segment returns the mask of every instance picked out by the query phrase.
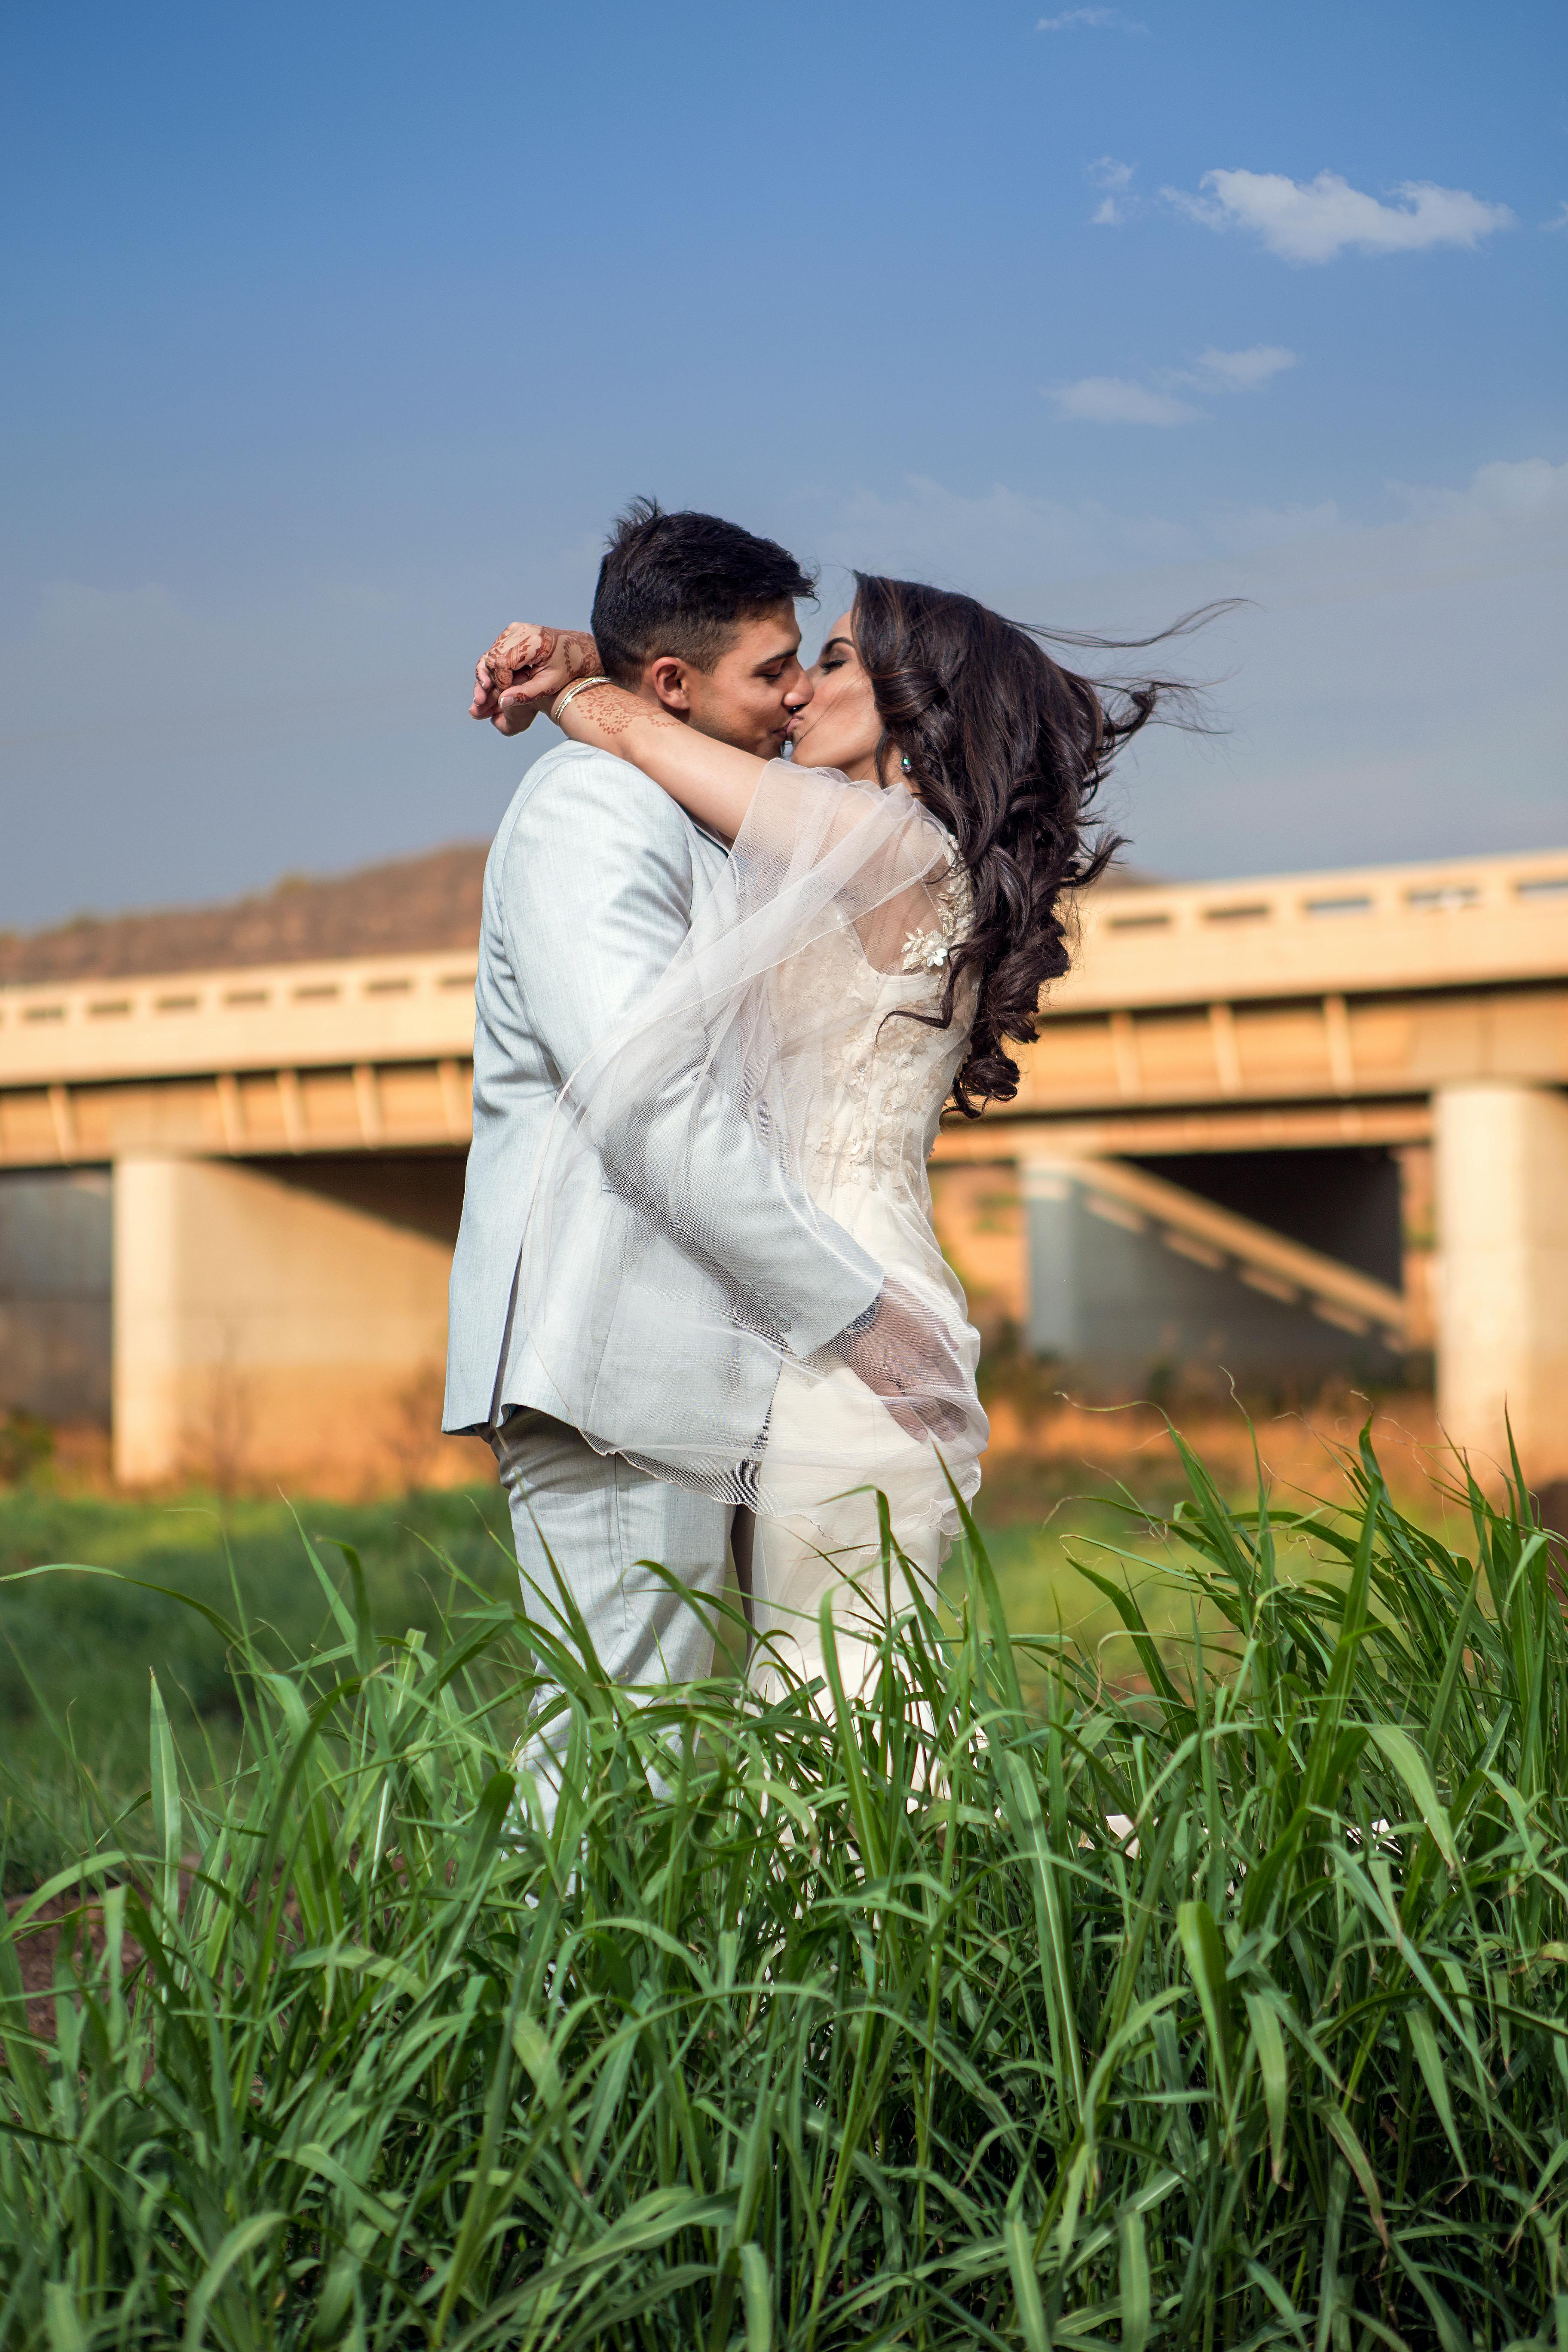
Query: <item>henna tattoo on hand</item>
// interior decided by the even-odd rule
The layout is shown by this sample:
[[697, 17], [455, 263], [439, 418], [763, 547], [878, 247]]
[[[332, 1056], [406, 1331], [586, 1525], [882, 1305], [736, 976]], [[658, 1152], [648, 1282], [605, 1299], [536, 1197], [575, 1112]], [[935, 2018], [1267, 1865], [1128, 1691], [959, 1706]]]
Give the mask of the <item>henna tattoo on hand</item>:
[[576, 698], [570, 710], [583, 710], [584, 717], [602, 733], [617, 739], [626, 734], [643, 708], [622, 689], [611, 686], [605, 688], [591, 688]]
[[574, 698], [563, 718], [563, 730], [569, 730], [571, 720], [574, 716], [599, 734], [618, 740], [638, 723], [655, 729], [679, 728], [685, 723], [674, 715], [654, 708], [627, 690], [612, 684], [590, 688]]

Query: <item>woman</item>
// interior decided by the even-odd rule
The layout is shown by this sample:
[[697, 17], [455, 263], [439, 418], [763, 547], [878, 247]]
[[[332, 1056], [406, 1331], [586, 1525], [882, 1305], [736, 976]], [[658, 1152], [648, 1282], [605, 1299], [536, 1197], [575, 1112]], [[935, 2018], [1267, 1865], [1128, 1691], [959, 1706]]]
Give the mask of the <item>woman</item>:
[[[1017, 1091], [1009, 1043], [1034, 1039], [1041, 989], [1068, 968], [1068, 898], [1102, 872], [1119, 843], [1090, 835], [1089, 806], [1114, 754], [1172, 688], [1153, 682], [1110, 696], [1056, 663], [1034, 635], [963, 595], [859, 573], [854, 607], [836, 623], [812, 672], [814, 694], [793, 727], [793, 760], [766, 761], [697, 732], [639, 696], [596, 679], [593, 642], [573, 632], [510, 630], [479, 668], [505, 708], [548, 708], [569, 739], [629, 760], [733, 850], [728, 870], [668, 973], [563, 1090], [524, 1247], [518, 1307], [526, 1316], [543, 1295], [553, 1254], [594, 1245], [594, 1202], [610, 1180], [654, 1232], [679, 1236], [685, 1153], [669, 1137], [697, 1131], [710, 1089], [721, 1087], [814, 1202], [878, 1259], [898, 1300], [921, 1321], [940, 1371], [891, 1404], [865, 1387], [835, 1345], [797, 1361], [758, 1297], [739, 1297], [714, 1267], [700, 1310], [683, 1303], [667, 1330], [672, 1395], [688, 1350], [763, 1349], [773, 1358], [773, 1406], [764, 1428], [677, 1435], [637, 1457], [642, 1467], [756, 1510], [752, 1622], [774, 1663], [810, 1675], [823, 1671], [820, 1617], [826, 1603], [846, 1687], [865, 1679], [878, 1619], [911, 1599], [901, 1572], [888, 1574], [879, 1509], [899, 1549], [928, 1587], [958, 1519], [952, 1496], [975, 1493], [987, 1426], [973, 1383], [980, 1342], [934, 1234], [925, 1165], [949, 1097], [965, 1117]], [[594, 1386], [623, 1335], [650, 1328], [622, 1216], [595, 1287], [603, 1310], [549, 1369], [590, 1437]]]

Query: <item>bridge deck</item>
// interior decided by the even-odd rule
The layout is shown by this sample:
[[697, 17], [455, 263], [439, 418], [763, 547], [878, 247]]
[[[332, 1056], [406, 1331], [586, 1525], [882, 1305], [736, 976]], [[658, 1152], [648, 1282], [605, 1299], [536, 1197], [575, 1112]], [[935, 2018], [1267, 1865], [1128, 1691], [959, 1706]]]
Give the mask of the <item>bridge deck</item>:
[[[1026, 1055], [1018, 1100], [974, 1131], [957, 1127], [942, 1146], [955, 1157], [1009, 1149], [1002, 1122], [1047, 1123], [1072, 1149], [1116, 1151], [1406, 1140], [1426, 1133], [1433, 1088], [1476, 1076], [1568, 1085], [1568, 852], [1102, 894], [1083, 907], [1079, 958], [1053, 994], [1039, 1043]], [[240, 1155], [459, 1146], [468, 1137], [474, 959], [452, 952], [220, 970], [148, 980], [0, 988], [0, 1166], [102, 1161], [136, 1150]]]

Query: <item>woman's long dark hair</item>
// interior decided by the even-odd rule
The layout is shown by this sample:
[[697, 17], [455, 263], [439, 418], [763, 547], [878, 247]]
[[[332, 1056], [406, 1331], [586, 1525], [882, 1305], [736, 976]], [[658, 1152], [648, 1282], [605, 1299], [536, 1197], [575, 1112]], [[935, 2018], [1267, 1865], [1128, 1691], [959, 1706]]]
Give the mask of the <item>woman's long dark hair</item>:
[[[1032, 1043], [1037, 1035], [1041, 990], [1069, 968], [1069, 898], [1100, 878], [1124, 841], [1092, 820], [1091, 804], [1119, 750], [1152, 718], [1192, 706], [1191, 688], [1158, 677], [1107, 688], [1059, 666], [1038, 639], [1121, 651], [1161, 640], [1116, 641], [1034, 630], [1008, 621], [964, 594], [858, 572], [853, 631], [883, 728], [878, 760], [885, 775], [907, 761], [908, 782], [956, 841], [973, 887], [973, 920], [950, 957], [941, 1013], [910, 1016], [944, 1028], [952, 1023], [957, 988], [967, 971], [978, 972], [979, 992], [970, 1046], [952, 1086], [957, 1108], [973, 1118], [988, 1100], [1012, 1100], [1020, 1073], [1005, 1043]], [[1163, 637], [1185, 633], [1218, 607], [1180, 620]]]

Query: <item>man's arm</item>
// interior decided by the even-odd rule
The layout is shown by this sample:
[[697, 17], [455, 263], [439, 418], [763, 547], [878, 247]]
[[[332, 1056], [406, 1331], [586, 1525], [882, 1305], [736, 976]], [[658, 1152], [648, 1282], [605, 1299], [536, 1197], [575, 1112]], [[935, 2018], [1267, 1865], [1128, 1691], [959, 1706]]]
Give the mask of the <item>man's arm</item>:
[[[509, 953], [535, 1031], [563, 1084], [598, 1049], [614, 1024], [646, 998], [672, 961], [689, 929], [691, 895], [690, 835], [670, 802], [635, 770], [607, 755], [578, 756], [539, 784], [512, 833], [500, 879]], [[635, 1165], [617, 1166], [617, 1146], [608, 1146], [611, 1170], [653, 1198], [692, 1241], [737, 1281], [800, 1358], [835, 1338], [879, 1297], [883, 1278], [878, 1263], [789, 1181], [734, 1105], [700, 1067], [662, 1085], [636, 1136]]]

